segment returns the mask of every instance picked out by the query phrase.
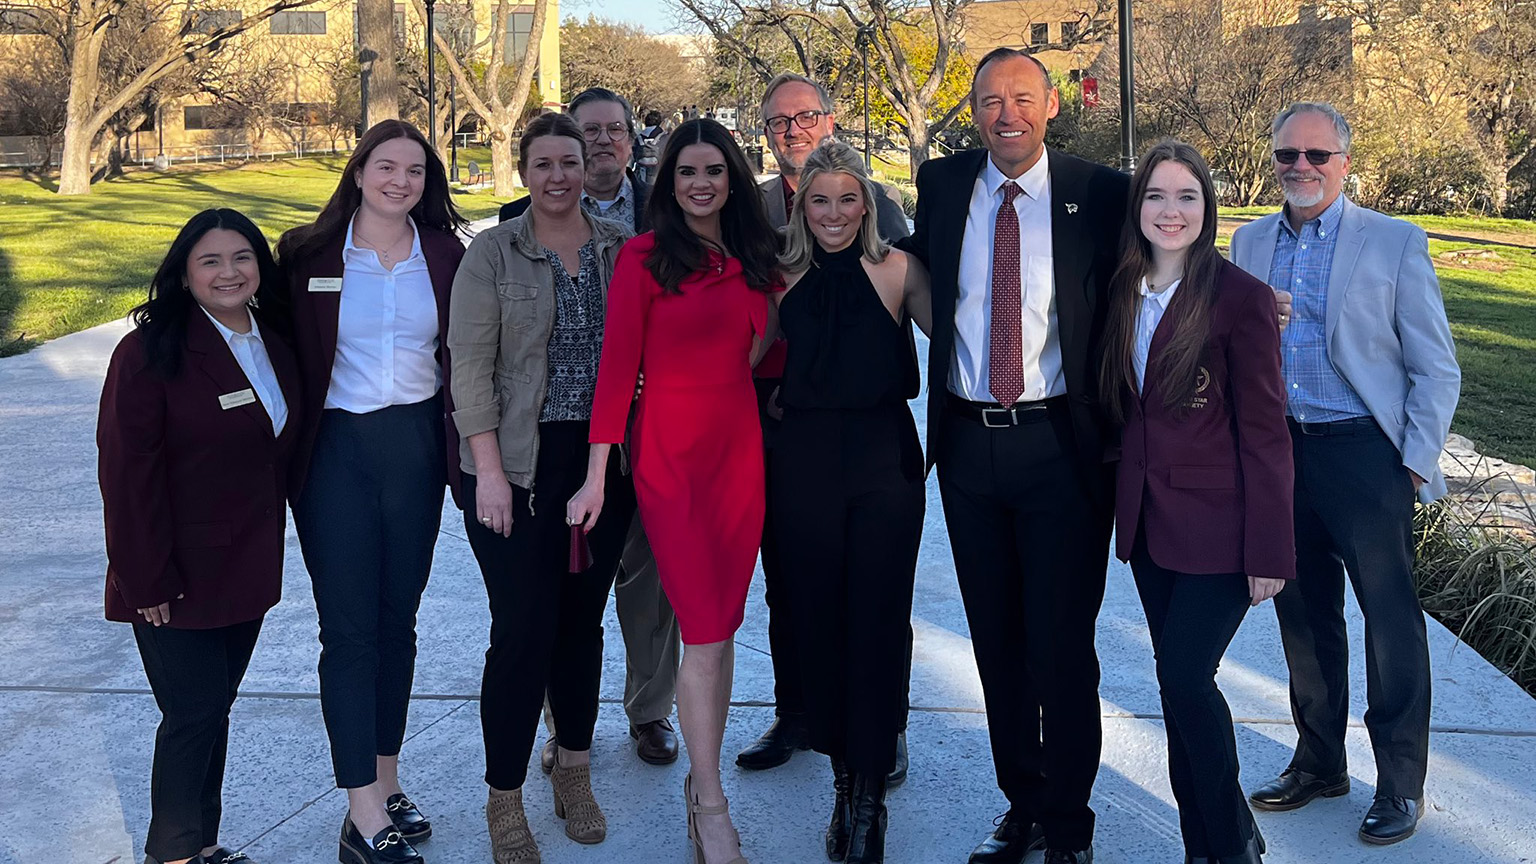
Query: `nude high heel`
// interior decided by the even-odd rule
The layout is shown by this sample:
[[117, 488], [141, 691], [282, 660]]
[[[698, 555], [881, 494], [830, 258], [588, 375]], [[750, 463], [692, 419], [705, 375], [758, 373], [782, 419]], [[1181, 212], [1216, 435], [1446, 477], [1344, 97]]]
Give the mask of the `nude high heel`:
[[[685, 802], [687, 806], [687, 825], [688, 837], [691, 842], [694, 856], [694, 864], [707, 864], [702, 842], [698, 832], [697, 821], [698, 816], [728, 815], [729, 809], [728, 805], [701, 805], [691, 793], [691, 773], [685, 777], [684, 790]], [[751, 864], [746, 858], [738, 855], [725, 864]], [[733, 829], [738, 847], [740, 846], [740, 833]]]

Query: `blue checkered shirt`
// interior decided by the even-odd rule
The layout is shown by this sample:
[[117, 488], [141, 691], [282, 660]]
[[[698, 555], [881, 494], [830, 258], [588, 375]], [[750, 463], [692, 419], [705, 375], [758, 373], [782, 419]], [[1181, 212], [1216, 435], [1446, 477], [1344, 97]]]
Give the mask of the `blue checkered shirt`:
[[1270, 286], [1292, 293], [1293, 317], [1282, 334], [1283, 375], [1286, 383], [1287, 413], [1298, 421], [1322, 423], [1369, 415], [1369, 411], [1352, 386], [1338, 374], [1327, 354], [1326, 323], [1329, 282], [1345, 197], [1341, 195], [1319, 217], [1304, 223], [1298, 236], [1282, 213], [1269, 279]]

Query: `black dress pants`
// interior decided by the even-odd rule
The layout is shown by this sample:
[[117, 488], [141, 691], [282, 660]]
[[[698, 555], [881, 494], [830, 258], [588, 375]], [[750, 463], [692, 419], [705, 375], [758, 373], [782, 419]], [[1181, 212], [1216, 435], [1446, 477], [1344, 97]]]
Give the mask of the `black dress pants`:
[[[765, 509], [765, 522], [760, 551], [760, 557], [764, 575], [764, 599], [769, 611], [767, 627], [770, 653], [774, 676], [775, 715], [804, 720], [806, 706], [799, 666], [795, 659], [793, 639], [786, 602], [785, 565], [780, 554], [772, 507], [768, 505]], [[754, 378], [764, 436], [765, 474], [765, 501], [772, 501], [774, 450], [781, 422], [768, 415], [767, 403], [783, 381], [779, 378]]]
[[151, 819], [145, 846], [146, 854], [161, 862], [196, 856], [205, 847], [217, 845], [222, 809], [221, 797], [228, 740], [229, 714], [255, 646], [263, 621], [259, 619], [219, 628], [192, 630], [135, 622], [132, 626], [148, 680], [162, 716], [156, 735], [151, 784]]
[[293, 510], [305, 563], [311, 577], [319, 619], [322, 649], [319, 665], [322, 710], [330, 742], [337, 786], [350, 789], [375, 783], [377, 756], [397, 756], [403, 744], [416, 655], [416, 615], [430, 572], [446, 487], [441, 394], [419, 403], [389, 407], [363, 415], [330, 408], [323, 413], [304, 490]]
[[574, 751], [589, 750], [597, 715], [603, 648], [602, 616], [635, 508], [633, 482], [620, 473], [618, 452], [612, 452], [606, 478], [604, 506], [588, 540], [594, 563], [584, 573], [569, 573], [570, 529], [565, 520], [567, 503], [585, 481], [589, 446], [587, 421], [541, 422], [534, 492], [513, 485], [511, 536], [505, 537], [478, 522], [473, 504], [477, 479], [464, 475], [465, 529], [486, 585], [492, 619], [482, 683], [480, 710], [487, 766], [485, 780], [495, 790], [513, 790], [523, 786], [546, 692], [552, 715], [558, 719], [559, 745]]
[[1232, 716], [1215, 680], [1218, 665], [1250, 606], [1249, 582], [1244, 574], [1207, 575], [1178, 573], [1158, 566], [1149, 555], [1144, 534], [1137, 535], [1130, 561], [1152, 638], [1167, 738], [1170, 781], [1178, 807], [1186, 854], [1193, 857], [1217, 858], [1240, 855], [1253, 835], [1254, 822], [1239, 781], [1239, 765]]
[[1088, 803], [1099, 766], [1102, 734], [1095, 627], [1105, 588], [1111, 513], [1095, 505], [1077, 465], [1065, 399], [1050, 401], [1048, 409], [1025, 412], [1022, 425], [994, 429], [951, 412], [946, 415], [937, 463], [945, 518], [983, 690], [997, 781], [1016, 813], [1042, 825], [1050, 848], [1079, 851], [1091, 845], [1095, 816]]
[[921, 450], [910, 411], [903, 403], [862, 411], [820, 410], [787, 411], [775, 442], [769, 507], [776, 531], [787, 604], [779, 613], [791, 627], [793, 649], [805, 695], [812, 743], [817, 751], [845, 761], [852, 773], [884, 776], [894, 767], [896, 738], [905, 723], [914, 576], [926, 504]]
[[1343, 613], [1346, 572], [1364, 616], [1368, 707], [1364, 717], [1377, 762], [1377, 794], [1421, 798], [1427, 767], [1431, 694], [1430, 662], [1424, 617], [1413, 582], [1413, 487], [1398, 450], [1374, 423], [1328, 427], [1329, 435], [1308, 434], [1291, 422], [1296, 481], [1295, 508], [1298, 580], [1276, 597], [1276, 608], [1289, 671], [1292, 712], [1300, 736], [1291, 766], [1309, 773], [1330, 776], [1347, 771], [1344, 743], [1349, 707], [1348, 641]]

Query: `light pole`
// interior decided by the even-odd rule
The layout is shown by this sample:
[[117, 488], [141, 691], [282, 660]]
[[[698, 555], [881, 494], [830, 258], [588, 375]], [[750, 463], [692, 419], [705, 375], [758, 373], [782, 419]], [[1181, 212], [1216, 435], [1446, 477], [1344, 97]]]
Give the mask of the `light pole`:
[[435, 114], [435, 80], [434, 11], [436, 0], [424, 0], [426, 12], [426, 59], [428, 92], [429, 142], [433, 150], [436, 151], [438, 134], [438, 121]]
[[451, 161], [450, 174], [450, 181], [455, 183], [459, 182], [459, 171], [457, 163], [457, 147], [456, 80], [455, 76], [450, 76], [450, 142]]
[[1121, 170], [1126, 173], [1134, 172], [1136, 165], [1134, 117], [1133, 27], [1132, 0], [1119, 0], [1119, 55], [1120, 77], [1121, 137], [1122, 149], [1120, 163]]
[[866, 166], [866, 171], [872, 171], [870, 136], [869, 76], [868, 53], [869, 43], [873, 36], [873, 25], [866, 24], [860, 26], [857, 31], [857, 41], [861, 55], [863, 75], [863, 87], [864, 155]]

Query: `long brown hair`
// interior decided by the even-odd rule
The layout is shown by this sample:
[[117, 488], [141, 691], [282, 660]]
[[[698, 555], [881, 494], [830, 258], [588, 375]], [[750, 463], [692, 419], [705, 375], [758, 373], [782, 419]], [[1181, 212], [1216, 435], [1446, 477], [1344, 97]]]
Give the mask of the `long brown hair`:
[[1151, 270], [1152, 249], [1140, 226], [1140, 215], [1152, 173], [1162, 163], [1171, 161], [1186, 167], [1199, 183], [1203, 198], [1204, 218], [1200, 233], [1187, 252], [1182, 279], [1165, 315], [1171, 316], [1172, 334], [1157, 356], [1150, 359], [1146, 373], [1147, 389], [1155, 379], [1165, 407], [1181, 418], [1196, 389], [1198, 372], [1210, 326], [1209, 320], [1223, 259], [1214, 246], [1218, 220], [1214, 187], [1207, 164], [1195, 147], [1167, 138], [1150, 148], [1142, 157], [1132, 181], [1129, 203], [1121, 238], [1119, 263], [1112, 279], [1100, 371], [1100, 399], [1110, 420], [1118, 425], [1125, 423], [1129, 401], [1136, 398], [1137, 387], [1133, 362], [1141, 280]]
[[400, 120], [384, 120], [373, 126], [363, 135], [345, 166], [338, 186], [313, 222], [291, 229], [283, 234], [278, 243], [278, 259], [286, 264], [290, 259], [308, 257], [343, 234], [362, 200], [362, 192], [357, 181], [373, 151], [384, 142], [403, 137], [411, 139], [420, 145], [425, 154], [425, 178], [422, 197], [409, 213], [416, 224], [453, 234], [468, 223], [452, 204], [445, 167], [425, 136], [411, 124]]

